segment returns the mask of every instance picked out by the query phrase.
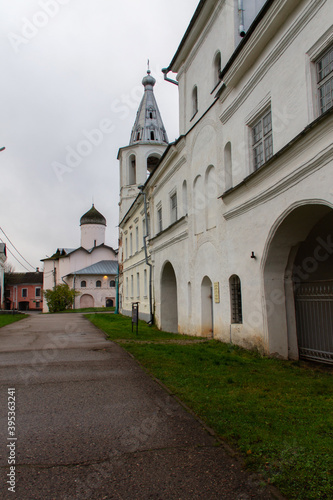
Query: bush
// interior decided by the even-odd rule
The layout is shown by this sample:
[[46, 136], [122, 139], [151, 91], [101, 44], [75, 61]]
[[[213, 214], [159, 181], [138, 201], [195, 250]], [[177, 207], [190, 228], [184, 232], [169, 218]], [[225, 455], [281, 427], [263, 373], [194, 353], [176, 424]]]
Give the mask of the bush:
[[55, 286], [54, 290], [48, 290], [44, 291], [44, 295], [48, 305], [49, 312], [54, 313], [67, 310], [72, 308], [73, 303], [75, 295], [76, 296], [80, 294], [74, 290], [70, 289], [67, 284], [60, 284]]

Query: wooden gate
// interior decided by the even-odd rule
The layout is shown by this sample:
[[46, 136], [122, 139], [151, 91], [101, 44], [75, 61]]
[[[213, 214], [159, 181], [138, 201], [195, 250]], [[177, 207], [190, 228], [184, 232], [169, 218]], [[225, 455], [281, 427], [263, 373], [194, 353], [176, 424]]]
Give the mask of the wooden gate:
[[333, 364], [333, 280], [329, 281], [323, 281], [295, 284], [295, 301], [297, 332], [299, 352], [300, 358], [314, 360]]

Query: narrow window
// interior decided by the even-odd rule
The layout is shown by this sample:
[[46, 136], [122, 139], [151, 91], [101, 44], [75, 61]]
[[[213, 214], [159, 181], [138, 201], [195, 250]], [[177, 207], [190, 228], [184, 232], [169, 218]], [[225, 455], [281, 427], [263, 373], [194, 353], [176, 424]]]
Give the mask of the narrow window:
[[127, 299], [128, 297], [128, 291], [129, 293], [128, 284], [128, 277], [126, 277], [126, 288], [125, 293]]
[[170, 200], [171, 206], [171, 223], [173, 223], [177, 221], [177, 193], [175, 193], [171, 196]]
[[102, 281], [98, 280], [96, 282], [96, 288], [100, 288], [101, 286], [101, 282]]
[[157, 226], [158, 232], [161, 232], [163, 230], [162, 215], [162, 207], [159, 207], [157, 213]]
[[240, 278], [236, 275], [232, 275], [229, 280], [230, 293], [231, 315], [231, 324], [241, 324], [243, 320], [242, 319], [242, 308], [241, 287]]
[[36, 287], [35, 290], [35, 297], [40, 297], [41, 295], [41, 289], [40, 287]]
[[152, 119], [153, 118], [153, 114], [151, 111], [149, 114], [149, 118]]
[[154, 131], [151, 131], [150, 134], [150, 138], [151, 140], [155, 140], [155, 136]]
[[270, 110], [262, 116], [252, 127], [252, 141], [254, 169], [257, 169], [272, 157], [273, 153], [272, 125], [271, 116], [271, 112]]
[[183, 211], [182, 209], [183, 215], [187, 215], [188, 211], [187, 193], [187, 184], [186, 180], [183, 181], [182, 190], [182, 195]]
[[320, 115], [326, 111], [333, 106], [333, 46], [331, 46], [317, 62], [317, 77], [318, 91], [319, 105]]
[[139, 248], [139, 229], [137, 225], [135, 230], [136, 238], [136, 252], [138, 252]]
[[134, 255], [133, 254], [133, 237], [131, 232], [130, 234], [130, 256]]
[[136, 184], [136, 159], [135, 155], [131, 155], [129, 159], [128, 174], [128, 185], [132, 185]]
[[98, 246], [97, 245], [97, 240], [94, 240], [94, 247]]
[[151, 235], [150, 234], [150, 216], [148, 213], [147, 218], [147, 236]]
[[222, 53], [218, 52], [215, 57], [214, 62], [214, 82], [213, 80], [214, 87], [216, 87], [220, 81], [221, 63], [221, 54]]
[[22, 298], [27, 298], [28, 296], [28, 290], [25, 288], [23, 288], [22, 291]]
[[194, 116], [198, 111], [198, 90], [196, 85], [193, 89], [192, 94], [192, 119]]
[[228, 142], [225, 147], [224, 152], [224, 158], [225, 178], [225, 190], [227, 190], [231, 188], [233, 183], [232, 178], [232, 157], [231, 144], [232, 143]]
[[140, 298], [140, 275], [141, 274], [137, 273], [137, 298]]
[[132, 274], [131, 276], [131, 298], [135, 297], [134, 296], [134, 278]]
[[80, 284], [81, 288], [85, 288], [86, 286], [86, 281], [84, 280], [82, 281], [81, 282], [81, 286]]
[[147, 284], [147, 271], [145, 268], [144, 273], [144, 295], [146, 298], [148, 294], [147, 289], [148, 291]]
[[144, 245], [144, 237], [147, 236], [146, 233], [146, 221], [144, 218], [142, 221], [143, 240], [143, 247]]
[[128, 240], [126, 236], [125, 241], [125, 257], [127, 260], [128, 256]]

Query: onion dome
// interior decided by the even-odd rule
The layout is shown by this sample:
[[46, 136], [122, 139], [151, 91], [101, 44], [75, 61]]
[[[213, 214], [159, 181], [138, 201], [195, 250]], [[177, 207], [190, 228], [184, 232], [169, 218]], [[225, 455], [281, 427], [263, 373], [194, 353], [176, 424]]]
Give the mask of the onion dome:
[[147, 72], [147, 76], [144, 77], [142, 81], [142, 84], [145, 88], [148, 84], [149, 85], [152, 87], [154, 86], [156, 82], [155, 78], [151, 76], [151, 72], [149, 69]]
[[90, 210], [83, 215], [80, 220], [80, 226], [88, 224], [97, 224], [106, 226], [106, 220], [104, 216], [98, 211], [96, 209], [93, 204]]

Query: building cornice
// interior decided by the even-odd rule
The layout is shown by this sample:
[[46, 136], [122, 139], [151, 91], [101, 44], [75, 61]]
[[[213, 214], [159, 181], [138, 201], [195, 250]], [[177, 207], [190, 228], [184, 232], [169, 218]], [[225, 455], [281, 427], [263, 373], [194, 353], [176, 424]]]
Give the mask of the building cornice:
[[[268, 55], [245, 85], [234, 101], [230, 104], [220, 116], [221, 123], [225, 124], [244, 102], [253, 90], [291, 44], [302, 30], [313, 18], [327, 0], [312, 0], [301, 13]], [[264, 46], [263, 39], [266, 30], [271, 30], [271, 25], [274, 21], [274, 16], [278, 16], [285, 7], [286, 0], [278, 0], [273, 6], [271, 10], [258, 29], [254, 31], [253, 35], [235, 60], [230, 68], [225, 74], [223, 78], [226, 88], [220, 97], [220, 101], [224, 102], [231, 93], [233, 88], [243, 76], [248, 69], [248, 65], [246, 61], [252, 61], [257, 52]]]
[[161, 240], [168, 234], [174, 230], [184, 225], [187, 225], [188, 219], [188, 215], [182, 217], [152, 238], [149, 241], [151, 252], [152, 253], [156, 252], [188, 237], [188, 229], [186, 228], [182, 233], [178, 234], [171, 238], [169, 237], [167, 241], [164, 241], [159, 244], [157, 243]]
[[[331, 123], [333, 122], [333, 108], [326, 115], [319, 118], [308, 127], [292, 141], [276, 154], [265, 164], [259, 169], [251, 174], [238, 185], [224, 193], [221, 197], [225, 203], [242, 198], [244, 193], [261, 183], [277, 171], [287, 165], [295, 158], [301, 155], [305, 148], [311, 149], [317, 142], [322, 129], [328, 124], [326, 122], [329, 118]], [[224, 213], [224, 217], [226, 220], [234, 218], [271, 199], [297, 184], [303, 179], [326, 165], [333, 160], [333, 144], [331, 144], [295, 169], [289, 174], [284, 176], [277, 182], [267, 189], [246, 201], [241, 201], [239, 205]], [[309, 137], [309, 134], [314, 127], [313, 137]], [[325, 132], [329, 135], [329, 129]]]

